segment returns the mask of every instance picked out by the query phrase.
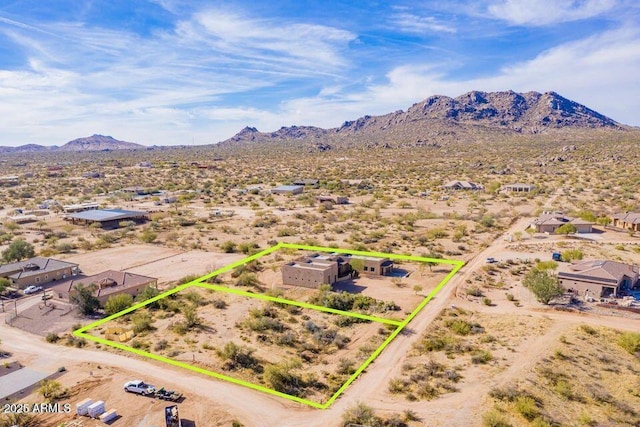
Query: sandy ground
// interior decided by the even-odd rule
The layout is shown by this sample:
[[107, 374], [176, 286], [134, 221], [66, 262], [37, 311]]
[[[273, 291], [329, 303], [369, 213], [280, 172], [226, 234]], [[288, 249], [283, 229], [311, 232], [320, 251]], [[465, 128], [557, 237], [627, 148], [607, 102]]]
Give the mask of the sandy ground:
[[157, 278], [159, 283], [174, 281], [191, 274], [203, 275], [243, 258], [242, 254], [215, 253], [202, 251], [189, 251], [185, 252], [178, 249], [169, 248], [153, 245], [141, 245], [134, 245], [110, 248], [83, 254], [71, 254], [60, 258], [71, 262], [78, 263], [84, 274], [89, 275], [98, 273], [108, 269], [121, 270]]
[[[216, 425], [220, 420], [238, 419], [247, 426], [337, 426], [342, 413], [356, 402], [362, 401], [375, 408], [381, 413], [400, 412], [406, 409], [413, 409], [428, 426], [453, 425], [479, 425], [480, 414], [484, 411], [483, 398], [490, 389], [520, 375], [529, 370], [541, 351], [550, 350], [559, 336], [576, 324], [583, 323], [633, 331], [640, 331], [640, 320], [562, 312], [546, 309], [526, 299], [522, 307], [515, 307], [511, 302], [501, 301], [490, 307], [455, 297], [456, 289], [460, 287], [485, 265], [485, 257], [511, 257], [524, 252], [508, 253], [506, 236], [523, 229], [530, 219], [521, 219], [486, 249], [469, 259], [467, 264], [408, 326], [408, 333], [398, 336], [360, 378], [356, 380], [330, 408], [324, 411], [316, 410], [256, 391], [148, 360], [89, 348], [81, 349], [45, 343], [42, 338], [0, 323], [0, 338], [3, 348], [31, 369], [53, 372], [61, 365], [65, 365], [71, 372], [59, 379], [70, 388], [78, 381], [90, 380], [100, 368], [106, 371], [104, 389], [93, 389], [78, 393], [76, 400], [94, 396], [107, 399], [107, 406], [117, 408], [124, 416], [113, 425], [138, 427], [160, 425], [159, 411], [162, 406], [143, 398], [124, 394], [121, 389], [123, 380], [139, 378], [185, 392], [188, 398], [180, 409], [182, 417], [196, 420], [198, 426]], [[387, 389], [388, 381], [397, 371], [400, 362], [420, 336], [421, 332], [436, 318], [442, 309], [453, 304], [492, 314], [510, 313], [551, 319], [551, 324], [545, 332], [525, 341], [515, 349], [517, 362], [493, 376], [464, 377], [469, 385], [459, 392], [446, 395], [432, 402], [412, 402], [390, 398]], [[146, 262], [154, 262], [161, 258], [169, 259], [182, 255], [161, 247], [150, 259], [144, 255], [148, 245], [138, 245], [126, 248], [113, 248], [111, 254], [116, 257], [113, 261], [99, 252], [82, 256], [87, 264], [103, 262], [111, 268], [118, 264], [123, 268], [141, 267]], [[621, 234], [620, 241], [633, 240]], [[55, 426], [58, 420], [41, 424]]]

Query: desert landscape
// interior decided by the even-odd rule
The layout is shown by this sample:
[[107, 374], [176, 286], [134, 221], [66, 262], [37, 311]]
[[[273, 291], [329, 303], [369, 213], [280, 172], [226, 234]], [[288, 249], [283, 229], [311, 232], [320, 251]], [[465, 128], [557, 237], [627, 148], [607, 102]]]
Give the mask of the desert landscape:
[[[3, 254], [20, 242], [19, 251], [76, 265], [79, 271], [55, 284], [44, 284], [44, 295], [11, 298], [11, 285], [5, 288], [1, 345], [7, 365], [54, 375], [57, 387], [50, 400], [72, 403], [72, 414], [23, 414], [23, 425], [73, 425], [75, 404], [85, 398], [100, 399], [119, 412], [115, 425], [149, 425], [162, 421], [162, 405], [157, 398], [124, 395], [123, 382], [138, 379], [182, 392], [184, 399], [179, 405], [181, 416], [197, 425], [302, 425], [395, 425], [634, 425], [640, 418], [639, 310], [633, 286], [610, 296], [534, 290], [539, 277], [555, 277], [573, 263], [594, 259], [636, 265], [640, 247], [635, 231], [612, 225], [618, 213], [640, 210], [632, 169], [638, 137], [636, 129], [618, 128], [550, 130], [545, 134], [496, 134], [490, 145], [464, 137], [463, 141], [437, 140], [437, 144], [360, 147], [328, 139], [331, 149], [321, 150], [301, 139], [294, 154], [286, 137], [258, 143], [239, 137], [212, 147], [71, 153], [73, 164], [63, 164], [59, 152], [34, 157], [16, 152], [0, 160], [19, 181], [1, 187]], [[401, 323], [453, 268], [441, 259], [460, 260], [465, 264], [327, 409], [319, 409], [78, 337], [73, 330], [220, 269], [226, 270], [86, 332], [126, 346], [323, 405], [397, 327], [253, 297], [257, 295], [344, 309]], [[310, 250], [281, 249], [247, 262], [241, 261], [280, 242], [386, 254], [424, 257], [435, 262], [393, 260], [393, 275], [372, 274], [359, 265], [335, 283], [297, 286], [283, 285], [283, 266], [314, 254]], [[82, 315], [83, 300], [57, 295], [66, 283], [81, 283], [109, 270], [157, 280], [136, 295], [115, 295]], [[76, 222], [72, 210], [82, 203], [105, 209], [148, 213], [144, 221]], [[43, 400], [41, 380], [10, 399], [17, 403]], [[542, 231], [549, 212], [574, 227], [554, 232]], [[276, 194], [277, 185], [298, 186], [297, 194]], [[355, 161], [370, 151], [384, 151], [384, 158]], [[120, 342], [112, 330], [133, 332]], [[626, 152], [624, 162], [614, 154], [618, 146]], [[249, 294], [220, 292], [218, 286]], [[4, 424], [20, 416], [4, 414]]]

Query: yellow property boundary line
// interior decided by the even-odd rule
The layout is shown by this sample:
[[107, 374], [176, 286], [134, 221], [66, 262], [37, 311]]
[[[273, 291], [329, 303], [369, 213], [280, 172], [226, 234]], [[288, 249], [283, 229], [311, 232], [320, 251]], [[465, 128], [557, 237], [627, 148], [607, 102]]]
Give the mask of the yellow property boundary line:
[[[431, 258], [414, 256], [350, 250], [335, 248], [300, 245], [281, 242], [270, 248], [223, 267], [188, 283], [176, 287], [161, 294], [76, 330], [72, 334], [99, 343], [206, 375], [257, 390], [316, 408], [325, 409], [329, 407], [364, 370], [372, 363], [387, 346], [450, 280], [460, 269], [464, 265], [464, 261]], [[106, 323], [168, 296], [181, 291], [192, 286], [195, 286], [228, 293], [332, 313], [397, 326], [394, 330], [385, 340], [324, 404], [280, 392], [263, 386], [197, 367], [188, 364], [112, 341], [90, 335], [87, 331]], [[339, 310], [261, 294], [257, 294], [221, 286], [204, 283], [208, 279], [269, 254], [282, 248], [289, 249], [380, 257], [392, 259], [453, 265], [453, 269], [445, 277], [430, 293], [403, 321], [399, 321]]]

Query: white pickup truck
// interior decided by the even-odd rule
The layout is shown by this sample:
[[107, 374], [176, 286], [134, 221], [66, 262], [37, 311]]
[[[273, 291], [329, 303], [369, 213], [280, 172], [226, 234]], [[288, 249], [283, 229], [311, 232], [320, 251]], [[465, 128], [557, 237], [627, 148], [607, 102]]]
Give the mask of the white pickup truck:
[[147, 384], [140, 380], [133, 380], [135, 381], [130, 381], [124, 384], [124, 391], [144, 395], [151, 395], [155, 394], [156, 389], [153, 385]]

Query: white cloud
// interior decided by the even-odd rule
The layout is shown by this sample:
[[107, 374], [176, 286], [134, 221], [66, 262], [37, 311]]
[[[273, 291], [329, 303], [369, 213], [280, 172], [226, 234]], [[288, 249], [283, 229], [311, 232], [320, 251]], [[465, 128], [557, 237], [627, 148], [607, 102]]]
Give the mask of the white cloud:
[[513, 90], [521, 92], [532, 91], [555, 91], [568, 98], [581, 103], [624, 124], [640, 125], [636, 112], [640, 110], [640, 88], [637, 83], [637, 72], [640, 68], [640, 31], [633, 29], [622, 29], [603, 33], [574, 42], [563, 44], [543, 52], [530, 60], [504, 67], [495, 76], [463, 80], [453, 80], [431, 65], [416, 65], [396, 67], [387, 74], [387, 83], [371, 85], [364, 91], [339, 95], [310, 97], [293, 100], [283, 104], [281, 118], [286, 119], [265, 130], [275, 129], [283, 124], [314, 125], [329, 127], [339, 126], [342, 121], [355, 119], [365, 114], [383, 114], [407, 107], [431, 95], [440, 94], [454, 97], [472, 90], [494, 91]]
[[578, 20], [597, 16], [612, 9], [616, 4], [616, 0], [498, 0], [489, 4], [487, 9], [490, 15], [498, 19], [504, 20], [515, 25], [523, 25], [532, 26], [545, 25]]
[[[252, 19], [237, 13], [224, 13], [208, 10], [177, 23], [173, 30], [159, 31], [146, 38], [124, 30], [95, 27], [76, 22], [65, 22], [34, 26], [7, 19], [0, 20], [0, 31], [23, 50], [29, 59], [28, 66], [18, 70], [0, 70], [0, 96], [11, 101], [0, 105], [1, 145], [27, 143], [60, 144], [84, 134], [109, 133], [123, 139], [148, 141], [150, 135], [156, 135], [158, 143], [188, 143], [195, 137], [201, 143], [218, 141], [234, 129], [238, 120], [253, 120], [261, 124], [272, 123], [272, 115], [252, 109], [217, 108], [222, 104], [221, 97], [246, 93], [260, 88], [273, 87], [291, 79], [327, 78], [349, 64], [344, 51], [356, 35], [346, 31], [326, 26]], [[175, 2], [161, 1], [165, 7], [177, 7]]]
[[431, 16], [421, 16], [404, 11], [405, 12], [396, 13], [392, 15], [391, 22], [396, 30], [407, 33], [422, 34], [438, 32], [455, 33], [456, 29], [452, 26], [446, 25], [440, 22], [435, 18]]

